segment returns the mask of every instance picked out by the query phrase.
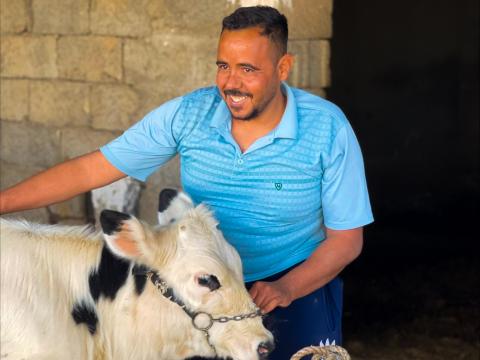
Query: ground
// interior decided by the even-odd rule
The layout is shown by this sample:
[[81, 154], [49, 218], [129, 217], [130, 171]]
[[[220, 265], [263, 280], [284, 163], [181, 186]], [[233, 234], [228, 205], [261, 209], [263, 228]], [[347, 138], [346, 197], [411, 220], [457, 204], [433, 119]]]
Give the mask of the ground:
[[398, 246], [398, 229], [383, 228], [369, 231], [372, 236], [369, 241], [367, 230], [366, 243], [362, 256], [343, 272], [345, 288], [344, 321], [344, 346], [355, 360], [434, 360], [453, 359], [480, 360], [479, 326], [480, 317], [479, 302], [480, 296], [478, 254], [478, 246], [457, 246], [459, 240], [452, 236], [450, 242], [443, 242], [436, 238], [441, 245], [437, 247], [433, 238], [427, 235], [399, 232], [410, 239], [405, 246]]

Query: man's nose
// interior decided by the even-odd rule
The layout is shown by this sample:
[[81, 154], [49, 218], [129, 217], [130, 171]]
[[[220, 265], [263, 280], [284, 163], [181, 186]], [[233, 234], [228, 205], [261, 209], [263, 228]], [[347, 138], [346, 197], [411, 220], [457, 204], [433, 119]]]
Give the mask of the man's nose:
[[239, 89], [241, 86], [241, 79], [239, 75], [236, 71], [231, 71], [228, 77], [227, 81], [225, 85], [225, 88], [230, 89]]

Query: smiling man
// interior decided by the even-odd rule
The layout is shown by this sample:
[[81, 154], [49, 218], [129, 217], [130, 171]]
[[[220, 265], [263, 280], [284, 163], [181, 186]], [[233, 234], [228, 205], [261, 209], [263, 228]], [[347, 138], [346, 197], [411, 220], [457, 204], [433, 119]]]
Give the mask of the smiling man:
[[0, 207], [2, 213], [38, 207], [65, 200], [86, 191], [105, 185], [128, 175], [143, 181], [178, 153], [181, 159], [181, 181], [184, 189], [196, 203], [204, 202], [211, 206], [226, 238], [239, 252], [243, 261], [245, 281], [255, 302], [267, 316], [266, 321], [276, 337], [276, 349], [270, 359], [286, 359], [303, 346], [333, 343], [341, 344], [342, 283], [337, 274], [361, 253], [363, 241], [363, 226], [373, 221], [366, 184], [360, 148], [350, 125], [341, 110], [330, 102], [285, 84], [294, 60], [287, 52], [288, 27], [286, 18], [272, 7], [257, 6], [240, 8], [224, 19], [218, 46], [216, 86], [200, 89], [168, 102], [153, 111], [121, 136], [97, 151], [58, 165], [11, 188], [2, 193]]
[[[218, 68], [216, 80], [217, 85], [231, 113], [232, 128], [231, 133], [239, 145], [241, 150], [245, 151], [255, 141], [265, 135], [277, 126], [281, 119], [284, 112], [287, 100], [280, 87], [281, 82], [287, 79], [293, 61], [292, 56], [286, 53], [286, 47], [279, 42], [287, 42], [281, 36], [286, 34], [267, 34], [268, 29], [256, 26], [240, 29], [228, 29], [229, 23], [225, 20], [218, 47], [217, 64]], [[275, 40], [275, 36], [280, 38]]]

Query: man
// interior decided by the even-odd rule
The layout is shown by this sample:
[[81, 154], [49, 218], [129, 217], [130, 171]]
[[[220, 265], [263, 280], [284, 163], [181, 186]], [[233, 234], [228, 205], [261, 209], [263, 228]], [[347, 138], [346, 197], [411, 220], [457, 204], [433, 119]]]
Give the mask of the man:
[[264, 312], [276, 338], [277, 348], [272, 355], [272, 359], [286, 359], [303, 346], [330, 343], [341, 344], [342, 284], [337, 276], [343, 268], [360, 254], [363, 242], [362, 227], [373, 220], [366, 185], [361, 154], [355, 135], [342, 112], [330, 102], [284, 84], [294, 60], [287, 52], [288, 27], [286, 18], [273, 8], [258, 6], [238, 9], [224, 20], [218, 47], [216, 87], [201, 89], [163, 104], [115, 140], [94, 152], [58, 165], [2, 192], [0, 208], [2, 213], [39, 207], [65, 200], [83, 192], [108, 184], [128, 175], [143, 181], [176, 154], [180, 153], [182, 187], [197, 202], [205, 202], [213, 209], [227, 240], [234, 245], [242, 257], [245, 280], [255, 302]]

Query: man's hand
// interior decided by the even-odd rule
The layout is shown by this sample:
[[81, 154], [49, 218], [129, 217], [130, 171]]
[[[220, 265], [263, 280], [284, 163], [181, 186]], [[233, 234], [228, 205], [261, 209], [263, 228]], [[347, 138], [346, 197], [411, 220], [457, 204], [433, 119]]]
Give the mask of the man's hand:
[[342, 269], [359, 255], [361, 251], [363, 243], [363, 227], [346, 230], [335, 230], [326, 228], [327, 237], [317, 248], [308, 259], [294, 268], [277, 280], [273, 282], [258, 281], [250, 288], [250, 294], [254, 302], [264, 313], [268, 313], [278, 307], [287, 307], [295, 300], [309, 294], [325, 285], [339, 274]]
[[259, 281], [255, 283], [251, 288], [249, 292], [255, 303], [261, 310], [263, 313], [267, 313], [279, 306], [282, 307], [287, 307], [293, 300], [292, 296], [290, 292], [287, 287], [282, 284], [281, 279], [273, 282], [267, 282]]

